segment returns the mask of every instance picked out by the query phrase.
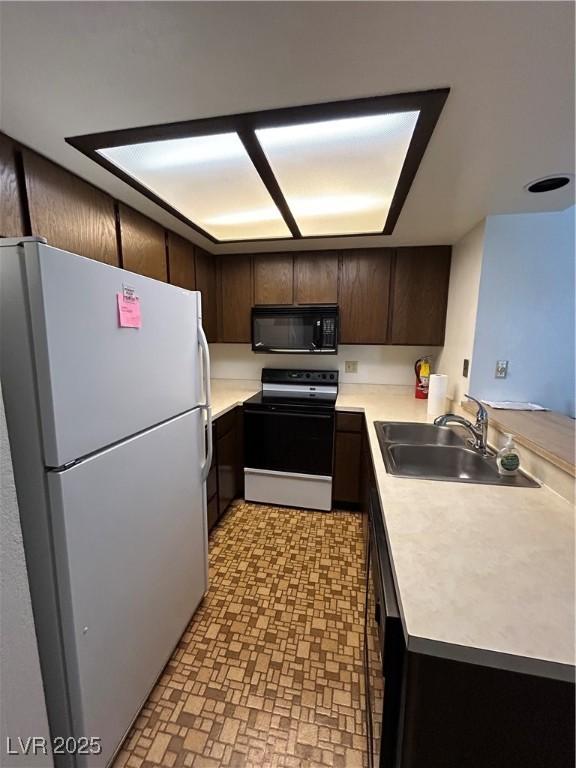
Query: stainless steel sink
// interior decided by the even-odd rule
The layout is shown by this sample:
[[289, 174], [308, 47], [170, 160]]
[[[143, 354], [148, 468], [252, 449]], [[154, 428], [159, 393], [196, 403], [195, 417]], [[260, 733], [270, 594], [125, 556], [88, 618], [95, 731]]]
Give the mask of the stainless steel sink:
[[498, 472], [494, 455], [485, 456], [468, 447], [464, 439], [447, 428], [428, 424], [393, 422], [374, 422], [386, 468], [389, 473], [397, 476], [421, 479], [523, 487], [539, 487], [537, 483], [521, 473], [515, 476], [501, 476]]
[[401, 443], [435, 445], [450, 445], [463, 446], [465, 442], [465, 437], [458, 434], [449, 427], [445, 426], [436, 426], [432, 424], [424, 423], [398, 422], [377, 422], [378, 436], [387, 443]]

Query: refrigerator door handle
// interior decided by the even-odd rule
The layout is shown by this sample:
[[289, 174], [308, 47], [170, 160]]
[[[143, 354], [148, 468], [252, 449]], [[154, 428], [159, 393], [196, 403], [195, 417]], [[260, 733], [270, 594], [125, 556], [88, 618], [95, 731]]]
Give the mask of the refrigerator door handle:
[[208, 342], [204, 331], [201, 325], [199, 325], [198, 333], [199, 337], [199, 345], [202, 353], [203, 361], [203, 375], [204, 379], [203, 384], [205, 403], [200, 407], [206, 412], [206, 456], [201, 468], [201, 473], [202, 481], [206, 482], [212, 461], [213, 451], [212, 426], [211, 392], [210, 385], [210, 360]]

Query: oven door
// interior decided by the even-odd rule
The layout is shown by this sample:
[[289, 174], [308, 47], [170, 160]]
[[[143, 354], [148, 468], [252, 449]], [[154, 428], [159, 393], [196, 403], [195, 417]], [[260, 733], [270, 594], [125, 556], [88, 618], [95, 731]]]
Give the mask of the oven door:
[[261, 409], [245, 407], [244, 411], [245, 457], [245, 498], [250, 501], [302, 508], [329, 511], [332, 506], [332, 479], [334, 424], [334, 411], [299, 410], [276, 406]]
[[285, 406], [270, 406], [258, 409], [244, 408], [245, 466], [252, 469], [269, 470], [310, 475], [332, 476], [334, 428], [334, 411], [321, 413], [295, 410]]
[[370, 768], [394, 768], [401, 763], [398, 751], [398, 734], [401, 704], [402, 678], [405, 649], [403, 632], [378, 498], [374, 489], [370, 492], [366, 584], [366, 603], [364, 648], [366, 716], [369, 762]]
[[252, 349], [256, 352], [281, 353], [321, 353], [335, 354], [337, 350], [337, 308], [302, 307], [298, 308], [282, 307], [261, 308], [257, 307], [252, 309]]

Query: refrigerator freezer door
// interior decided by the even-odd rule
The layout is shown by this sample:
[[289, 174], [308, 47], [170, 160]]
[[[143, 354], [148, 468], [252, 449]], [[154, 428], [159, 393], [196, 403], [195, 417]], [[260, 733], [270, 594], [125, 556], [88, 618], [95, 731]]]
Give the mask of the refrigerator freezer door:
[[75, 734], [102, 738], [103, 755], [88, 757], [87, 766], [105, 766], [119, 745], [207, 589], [207, 532], [204, 491], [200, 478], [202, 451], [202, 420], [199, 408], [105, 451], [61, 472], [47, 472], [52, 514], [54, 557], [57, 567], [63, 632]]
[[[38, 243], [25, 245], [26, 272], [42, 420], [42, 430], [46, 467], [58, 467], [196, 407], [201, 399], [201, 383], [198, 341], [199, 294], [144, 277]], [[132, 289], [138, 298], [141, 312], [141, 328], [120, 327], [117, 296], [124, 288]]]

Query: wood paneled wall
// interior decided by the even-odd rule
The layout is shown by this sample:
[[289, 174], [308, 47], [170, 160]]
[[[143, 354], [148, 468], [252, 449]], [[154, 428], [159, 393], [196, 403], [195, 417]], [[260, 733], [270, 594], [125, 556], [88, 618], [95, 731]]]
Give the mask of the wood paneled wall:
[[20, 236], [24, 234], [20, 197], [18, 189], [15, 148], [13, 142], [0, 133], [0, 236], [5, 237]]
[[27, 199], [32, 234], [46, 237], [50, 245], [100, 261], [117, 266], [118, 262], [114, 202], [109, 196], [57, 165], [30, 151], [23, 151], [23, 165]]

